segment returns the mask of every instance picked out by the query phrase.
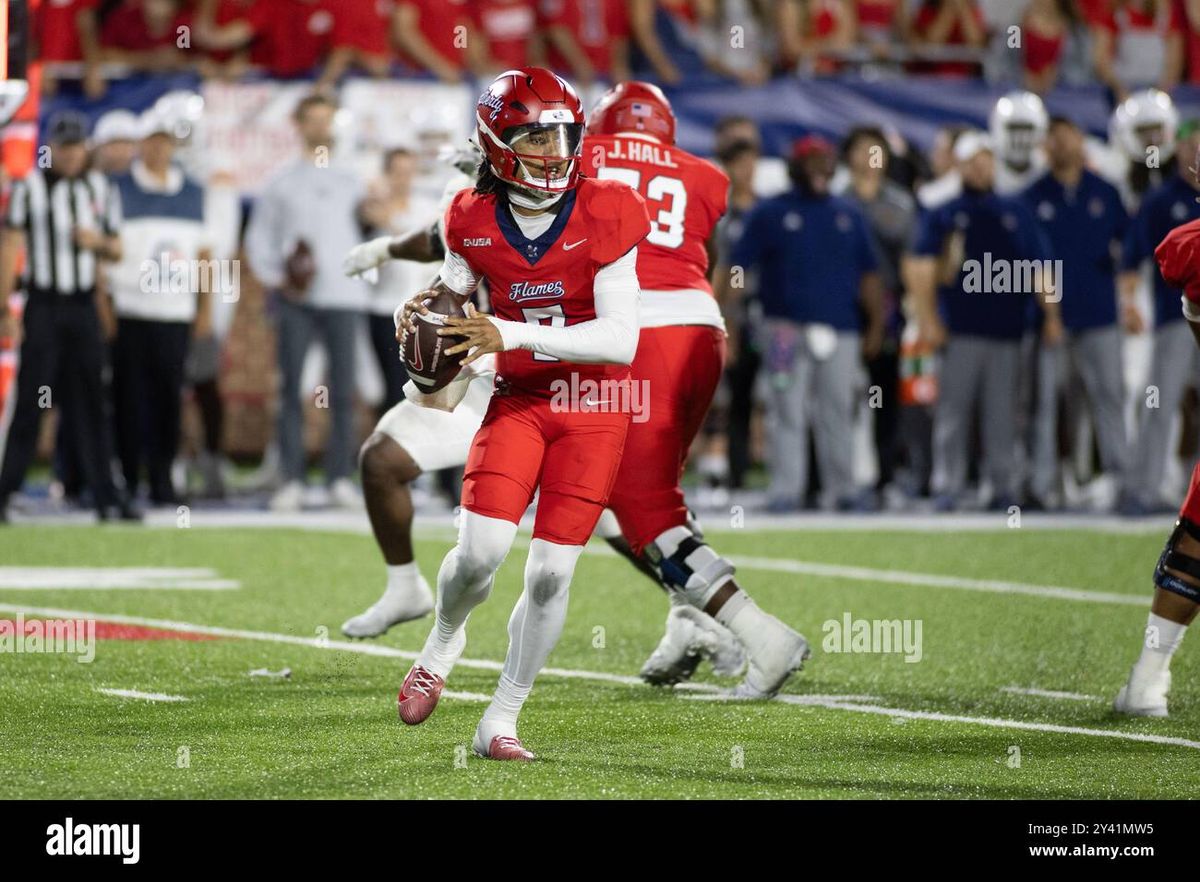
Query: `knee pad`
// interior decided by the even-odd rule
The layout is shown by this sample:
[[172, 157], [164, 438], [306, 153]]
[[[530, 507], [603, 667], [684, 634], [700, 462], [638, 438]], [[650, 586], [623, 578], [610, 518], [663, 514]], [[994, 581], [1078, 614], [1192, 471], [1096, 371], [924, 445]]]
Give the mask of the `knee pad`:
[[489, 576], [497, 570], [504, 560], [516, 535], [517, 525], [500, 519], [487, 517], [464, 509], [457, 547], [458, 564], [471, 581]]
[[643, 553], [645, 558], [655, 569], [664, 585], [670, 590], [684, 596], [691, 605], [702, 610], [717, 591], [734, 576], [736, 569], [729, 560], [719, 555], [688, 527], [680, 526], [667, 530], [646, 547]]
[[1180, 517], [1158, 561], [1154, 575], [1154, 584], [1158, 587], [1179, 595], [1195, 603], [1200, 603], [1200, 588], [1168, 572], [1168, 568], [1183, 573], [1200, 581], [1200, 560], [1175, 550], [1175, 546], [1181, 536], [1185, 533], [1195, 540], [1200, 541], [1200, 526], [1185, 518]]
[[564, 546], [535, 538], [531, 543], [526, 567], [525, 584], [530, 601], [539, 606], [543, 606], [566, 594], [579, 556], [583, 551], [583, 546]]

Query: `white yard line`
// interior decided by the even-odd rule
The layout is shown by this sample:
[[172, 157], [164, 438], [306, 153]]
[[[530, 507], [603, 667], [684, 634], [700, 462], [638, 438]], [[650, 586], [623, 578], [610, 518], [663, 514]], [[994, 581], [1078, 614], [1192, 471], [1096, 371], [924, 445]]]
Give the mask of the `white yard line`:
[[459, 700], [464, 700], [468, 701], [490, 703], [493, 696], [479, 693], [443, 690], [441, 696]]
[[[1176, 737], [984, 717], [974, 717], [936, 712], [910, 710], [857, 702], [858, 696], [809, 696], [784, 694], [774, 699], [783, 703], [842, 711], [873, 714], [897, 718], [959, 723], [1060, 734], [1072, 734], [1184, 747], [1200, 750], [1200, 742]], [[418, 653], [378, 645], [227, 628], [128, 615], [8, 604], [0, 604], [0, 612], [24, 613], [55, 618], [81, 618], [227, 637], [337, 650], [377, 656], [414, 659]], [[633, 685], [642, 685], [637, 677], [574, 669], [547, 668], [541, 673], [550, 676]], [[463, 658], [457, 663], [462, 667], [498, 671], [502, 665], [496, 661]], [[704, 684], [690, 684], [694, 692], [709, 692], [721, 698], [722, 689]]]
[[[1078, 602], [1147, 607], [1149, 603], [1149, 593], [1126, 594], [1071, 587], [1004, 580], [966, 578], [958, 576], [891, 569], [882, 569], [771, 557], [730, 555], [730, 561], [743, 570], [787, 573], [853, 581], [930, 587], [978, 592], [1030, 596]], [[268, 521], [261, 512], [197, 513], [193, 517], [193, 526], [206, 528], [245, 527], [306, 530], [324, 532], [369, 533], [369, 526], [363, 516], [332, 512], [273, 517]], [[427, 523], [418, 533], [443, 539], [448, 543], [454, 542], [454, 533]], [[584, 553], [591, 556], [615, 556], [614, 552], [604, 544], [592, 543], [586, 547]], [[956, 521], [938, 521], [944, 530], [953, 531], [961, 526]], [[523, 533], [514, 543], [514, 548], [528, 547], [529, 536]], [[829, 518], [822, 528], [835, 529], [843, 521]], [[12, 588], [0, 581], [0, 591]], [[877, 529], [885, 529], [876, 520]], [[740, 531], [714, 531], [732, 533]]]
[[102, 567], [0, 566], [0, 590], [235, 590], [241, 587], [238, 581], [220, 578], [215, 570], [208, 568]]
[[1048, 690], [1029, 687], [1008, 686], [1000, 688], [1002, 692], [1048, 698], [1079, 701], [1103, 701], [1102, 697], [1071, 692]]
[[117, 697], [162, 702], [185, 702], [189, 700], [185, 697], [159, 693], [144, 692], [135, 690], [108, 688], [96, 688], [97, 692]]
[[730, 556], [730, 560], [737, 566], [748, 569], [789, 573], [859, 581], [912, 585], [991, 593], [1014, 594], [1074, 601], [1148, 607], [1150, 600], [1150, 591], [1143, 594], [1124, 594], [1050, 585], [1042, 585], [1011, 581], [969, 578], [898, 570], [888, 570], [774, 558]]

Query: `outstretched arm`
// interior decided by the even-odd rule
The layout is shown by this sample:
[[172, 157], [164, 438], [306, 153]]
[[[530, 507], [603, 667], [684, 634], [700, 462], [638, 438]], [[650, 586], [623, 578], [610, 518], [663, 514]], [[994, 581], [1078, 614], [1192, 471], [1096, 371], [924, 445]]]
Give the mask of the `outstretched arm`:
[[[570, 362], [628, 364], [632, 362], [638, 344], [640, 287], [636, 273], [636, 247], [621, 258], [600, 268], [594, 280], [595, 319], [568, 326], [553, 326], [505, 320], [489, 316], [474, 316], [448, 319], [445, 327], [438, 330], [439, 335], [466, 338], [446, 351], [447, 356], [474, 350], [464, 365], [489, 352], [525, 349]], [[458, 257], [449, 251], [442, 278], [449, 289], [464, 297], [478, 280], [468, 268], [464, 274], [454, 267], [452, 259]]]

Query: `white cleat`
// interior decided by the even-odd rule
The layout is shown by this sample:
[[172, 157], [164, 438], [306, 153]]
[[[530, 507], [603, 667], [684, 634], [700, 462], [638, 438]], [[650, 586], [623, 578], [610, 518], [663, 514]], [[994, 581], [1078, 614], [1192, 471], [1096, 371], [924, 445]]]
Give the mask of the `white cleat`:
[[673, 605], [668, 614], [665, 634], [640, 673], [643, 680], [652, 685], [672, 685], [690, 679], [701, 659], [710, 659], [715, 673], [724, 676], [737, 676], [745, 666], [745, 657], [741, 646], [730, 631], [710, 616], [686, 604]]
[[305, 488], [301, 482], [291, 481], [284, 484], [272, 497], [269, 503], [270, 510], [277, 513], [295, 513], [301, 510], [304, 498]]
[[702, 635], [701, 646], [701, 655], [712, 663], [713, 672], [721, 676], [734, 677], [742, 673], [746, 665], [746, 658], [743, 648], [731, 631], [711, 616], [696, 610], [689, 605], [688, 609], [695, 613], [694, 620]]
[[792, 673], [802, 668], [804, 661], [811, 657], [811, 651], [805, 638], [773, 616], [766, 616], [766, 626], [758, 635], [754, 645], [746, 648], [750, 663], [745, 678], [730, 693], [734, 698], [747, 699], [767, 699], [775, 696]]
[[334, 481], [329, 488], [329, 498], [333, 506], [339, 509], [349, 511], [359, 511], [365, 508], [362, 496], [355, 484], [349, 478], [341, 478]]
[[701, 659], [701, 645], [704, 635], [695, 620], [701, 613], [689, 606], [672, 606], [667, 616], [666, 631], [655, 649], [640, 671], [641, 678], [650, 685], [668, 686], [690, 679]]
[[434, 598], [430, 587], [423, 577], [419, 577], [416, 585], [406, 589], [389, 588], [381, 598], [365, 612], [344, 622], [340, 629], [345, 636], [353, 638], [374, 638], [382, 635], [395, 625], [422, 618], [430, 613], [434, 606]]
[[1114, 711], [1120, 714], [1145, 717], [1164, 718], [1168, 716], [1167, 695], [1170, 689], [1171, 675], [1169, 670], [1141, 674], [1135, 667], [1127, 684], [1121, 688], [1116, 697], [1113, 707]]

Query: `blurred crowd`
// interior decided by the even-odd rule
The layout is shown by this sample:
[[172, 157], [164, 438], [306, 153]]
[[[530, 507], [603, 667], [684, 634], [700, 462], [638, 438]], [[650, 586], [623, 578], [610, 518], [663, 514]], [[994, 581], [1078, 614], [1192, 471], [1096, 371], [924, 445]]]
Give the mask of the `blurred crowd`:
[[[1066, 117], [1050, 117], [1035, 93], [1013, 91], [996, 102], [988, 132], [948, 126], [927, 157], [892, 132], [858, 125], [838, 145], [807, 135], [784, 157], [764, 156], [754, 121], [729, 115], [716, 124], [714, 160], [730, 178], [729, 210], [718, 229], [714, 285], [731, 333], [727, 376], [693, 457], [701, 505], [723, 505], [765, 465], [765, 504], [771, 511], [1030, 507], [1144, 514], [1166, 507], [1194, 445], [1193, 352], [1178, 297], [1153, 267], [1152, 250], [1171, 228], [1200, 215], [1192, 158], [1200, 146], [1200, 120], [1182, 120], [1168, 95], [1148, 89], [1120, 104], [1107, 142], [1087, 135]], [[183, 174], [177, 151], [190, 149], [178, 114], [197, 114], [199, 96], [169, 96], [143, 115], [110, 111], [88, 132], [85, 118], [68, 112], [48, 123], [54, 166], [17, 182], [8, 194], [7, 231], [0, 253], [0, 302], [14, 289], [19, 248], [24, 250], [26, 403], [44, 386], [64, 390], [54, 469], [69, 493], [132, 508], [142, 481], [153, 505], [179, 502], [180, 400], [186, 388], [204, 427], [189, 452], [207, 495], [223, 495], [221, 353], [239, 297], [225, 297], [222, 253], [266, 291], [278, 382], [266, 469], [277, 511], [306, 505], [305, 414], [313, 404], [329, 413], [323, 443], [324, 501], [357, 508], [354, 453], [363, 431], [355, 421], [364, 360], [383, 378], [379, 414], [401, 398], [405, 375], [393, 341], [391, 311], [432, 276], [436, 266], [395, 263], [371, 286], [342, 275], [341, 262], [353, 244], [383, 233], [397, 234], [436, 222], [440, 191], [474, 162], [458, 151], [456, 169], [435, 146], [390, 148], [369, 180], [337, 161], [335, 98], [313, 91], [293, 111], [302, 155], [282, 165], [239, 223], [236, 192], [216, 178], [200, 184]], [[19, 488], [31, 459], [41, 404], [21, 408], [20, 375], [0, 479], [0, 503]], [[96, 216], [80, 217], [60, 188], [86, 185]], [[308, 361], [317, 341], [325, 360], [314, 375]], [[105, 464], [113, 456], [122, 468], [112, 484]], [[112, 367], [110, 389], [95, 384]], [[112, 408], [85, 409], [98, 396]]]
[[[986, 132], [946, 125], [926, 153], [891, 129], [857, 125], [837, 144], [806, 135], [781, 156], [767, 155], [755, 121], [731, 114], [716, 122], [711, 158], [730, 176], [729, 211], [718, 229], [713, 280], [731, 334], [727, 376], [691, 459], [698, 504], [723, 508], [745, 488], [760, 488], [768, 510], [1061, 509], [1145, 514], [1170, 508], [1196, 446], [1196, 358], [1175, 292], [1154, 268], [1153, 250], [1171, 228], [1200, 216], [1194, 169], [1200, 122], [1182, 117], [1163, 87], [1189, 75], [1200, 2], [1028, 2], [856, 0], [539, 0], [398, 0], [394, 3], [317, 0], [60, 0], [40, 5], [36, 22], [51, 89], [60, 73], [99, 95], [109, 74], [196, 65], [213, 77], [260, 71], [318, 80], [292, 113], [301, 155], [280, 164], [253, 204], [242, 204], [230, 180], [193, 173], [205, 103], [198, 93], [170, 94], [145, 113], [61, 114], [43, 126], [54, 162], [5, 187], [5, 235], [0, 246], [0, 344], [22, 338], [22, 378], [8, 382], [0, 492], [1, 515], [34, 461], [40, 414], [57, 407], [54, 486], [110, 516], [138, 517], [141, 504], [174, 505], [194, 494], [222, 498], [229, 487], [227, 398], [221, 384], [235, 326], [252, 301], [237, 291], [262, 291], [264, 338], [248, 348], [273, 377], [259, 409], [270, 428], [255, 486], [269, 489], [278, 512], [318, 503], [358, 508], [354, 450], [364, 434], [363, 369], [382, 379], [368, 404], [377, 415], [402, 398], [405, 375], [393, 341], [392, 309], [431, 277], [437, 266], [393, 263], [372, 286], [341, 274], [345, 252], [359, 241], [434, 223], [445, 186], [472, 168], [450, 138], [386, 145], [370, 174], [339, 159], [336, 97], [322, 84], [350, 70], [382, 75], [424, 69], [448, 83], [543, 57], [583, 82], [612, 80], [648, 66], [657, 81], [674, 82], [692, 64], [750, 84], [791, 70], [829, 75], [849, 68], [971, 76], [991, 70], [998, 40], [1023, 60], [1025, 85], [995, 102]], [[1068, 117], [1050, 117], [1038, 94], [1062, 78], [1105, 82], [1115, 103], [1106, 140], [1084, 132]], [[323, 454], [320, 494], [304, 489], [314, 448]], [[199, 429], [181, 441], [183, 399]], [[317, 443], [310, 429], [313, 405], [324, 413]], [[23, 317], [8, 302], [13, 291], [25, 293]], [[438, 484], [454, 499], [454, 475], [441, 475]], [[54, 405], [42, 403], [42, 388], [58, 390]], [[7, 384], [0, 351], [0, 403]], [[180, 469], [183, 451], [198, 481]]]
[[332, 83], [349, 71], [378, 76], [424, 72], [450, 83], [527, 64], [545, 64], [585, 86], [595, 80], [622, 81], [633, 71], [669, 86], [702, 69], [749, 85], [796, 72], [818, 76], [859, 69], [874, 77], [920, 73], [948, 76], [1020, 79], [1025, 87], [1042, 95], [1059, 83], [1103, 82], [1117, 103], [1137, 89], [1200, 81], [1200, 6], [1191, 0], [46, 0], [37, 7], [34, 23], [39, 58], [50, 63], [44, 85], [53, 90], [61, 76], [81, 79], [89, 97], [102, 96], [108, 75], [192, 69], [210, 77], [237, 78], [255, 71], [275, 78], [305, 76]]

